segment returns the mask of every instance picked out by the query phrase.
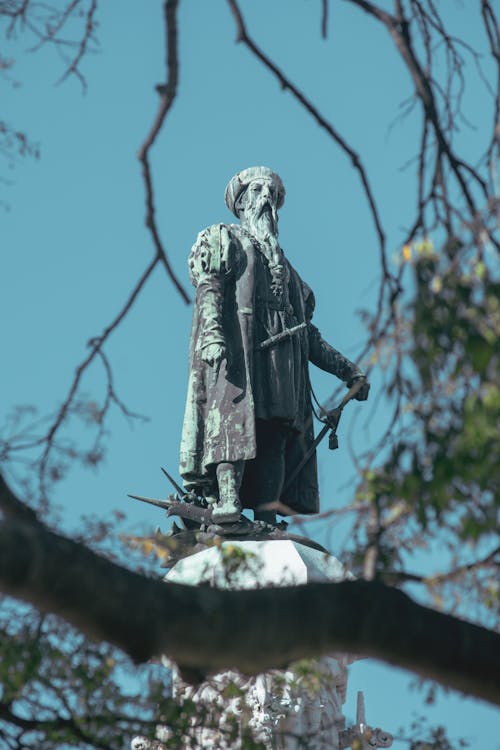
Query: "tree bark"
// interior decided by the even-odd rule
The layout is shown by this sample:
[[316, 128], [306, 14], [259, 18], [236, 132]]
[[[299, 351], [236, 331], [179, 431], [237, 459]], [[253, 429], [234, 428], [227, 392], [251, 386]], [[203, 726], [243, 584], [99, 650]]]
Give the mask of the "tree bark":
[[404, 668], [490, 702], [500, 703], [500, 636], [491, 631], [419, 605], [401, 592], [377, 582], [312, 583], [300, 586], [242, 591], [225, 591], [204, 587], [192, 587], [150, 579], [114, 564], [83, 545], [52, 532], [36, 520], [15, 517], [0, 522], [0, 587], [4, 592], [33, 604], [42, 611], [57, 613], [90, 637], [116, 644], [138, 663], [163, 653], [185, 669], [206, 673], [233, 667], [249, 675], [285, 666], [294, 660], [341, 651], [373, 657]]

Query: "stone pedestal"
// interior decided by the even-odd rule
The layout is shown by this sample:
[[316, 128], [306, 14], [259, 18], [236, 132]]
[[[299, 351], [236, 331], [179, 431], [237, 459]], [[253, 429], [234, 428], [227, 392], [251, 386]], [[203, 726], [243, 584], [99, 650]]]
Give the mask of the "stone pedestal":
[[[173, 671], [173, 697], [180, 702], [192, 701], [199, 709], [193, 719], [189, 735], [182, 746], [207, 750], [236, 750], [255, 747], [277, 750], [337, 750], [354, 745], [359, 748], [389, 747], [393, 740], [389, 735], [365, 726], [363, 715], [352, 728], [346, 729], [342, 706], [345, 701], [347, 684], [347, 666], [356, 658], [345, 654], [333, 654], [320, 659], [298, 662], [286, 671], [274, 671], [250, 678], [228, 671], [218, 674], [196, 687], [183, 681], [174, 665], [166, 664]], [[225, 540], [178, 560], [165, 577], [165, 581], [193, 585], [209, 585], [221, 588], [241, 589], [302, 584], [324, 581], [339, 581], [353, 577], [340, 561], [306, 540], [287, 538], [263, 540]], [[158, 743], [150, 743], [137, 737], [132, 744], [133, 750], [145, 750], [168, 740], [171, 734], [167, 727], [158, 727]]]
[[304, 584], [308, 582], [340, 581], [354, 578], [338, 559], [319, 548], [319, 544], [314, 546], [291, 539], [271, 539], [267, 541], [245, 540], [228, 540], [181, 559], [173, 566], [165, 577], [165, 581], [193, 585], [208, 584], [220, 588], [243, 589]]

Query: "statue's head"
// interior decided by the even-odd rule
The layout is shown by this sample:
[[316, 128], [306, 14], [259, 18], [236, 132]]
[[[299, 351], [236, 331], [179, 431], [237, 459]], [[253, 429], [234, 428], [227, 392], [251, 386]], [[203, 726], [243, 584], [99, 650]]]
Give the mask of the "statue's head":
[[284, 204], [285, 191], [281, 178], [277, 174], [267, 167], [260, 166], [247, 168], [234, 176], [229, 183], [225, 192], [225, 202], [229, 209], [246, 225], [254, 230], [259, 234], [269, 232], [274, 235], [278, 235], [278, 209]]

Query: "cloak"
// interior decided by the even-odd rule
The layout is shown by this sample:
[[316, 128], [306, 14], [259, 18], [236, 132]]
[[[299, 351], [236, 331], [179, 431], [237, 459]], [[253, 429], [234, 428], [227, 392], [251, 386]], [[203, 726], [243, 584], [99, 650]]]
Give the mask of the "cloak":
[[[222, 462], [249, 461], [257, 456], [255, 419], [279, 419], [290, 431], [285, 450], [285, 482], [310, 448], [314, 439], [310, 385], [308, 370], [308, 361], [348, 382], [361, 373], [356, 366], [323, 340], [318, 330], [311, 322], [315, 303], [312, 291], [288, 261], [284, 258], [286, 292], [283, 305], [273, 304], [262, 295], [271, 287], [268, 264], [257, 240], [238, 225], [216, 224], [200, 233], [189, 257], [190, 276], [196, 290], [190, 345], [190, 370], [180, 456], [180, 473], [187, 489], [208, 489], [215, 484], [215, 466]], [[316, 457], [314, 453], [291, 485], [283, 493], [279, 501], [300, 514], [318, 513], [319, 497]], [[224, 344], [228, 355], [218, 368], [205, 364], [201, 355], [203, 349], [213, 343]], [[271, 335], [298, 326], [297, 332], [262, 350], [260, 344]], [[241, 498], [244, 507], [253, 507], [245, 502], [245, 492], [242, 486]]]

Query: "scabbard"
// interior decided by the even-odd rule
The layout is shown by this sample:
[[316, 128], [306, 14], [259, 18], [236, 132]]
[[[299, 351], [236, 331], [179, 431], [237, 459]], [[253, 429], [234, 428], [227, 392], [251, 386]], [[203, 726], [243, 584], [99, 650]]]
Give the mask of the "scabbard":
[[307, 322], [303, 322], [289, 329], [283, 331], [270, 337], [259, 344], [257, 348], [259, 350], [263, 350], [272, 346], [298, 333], [307, 327]]

